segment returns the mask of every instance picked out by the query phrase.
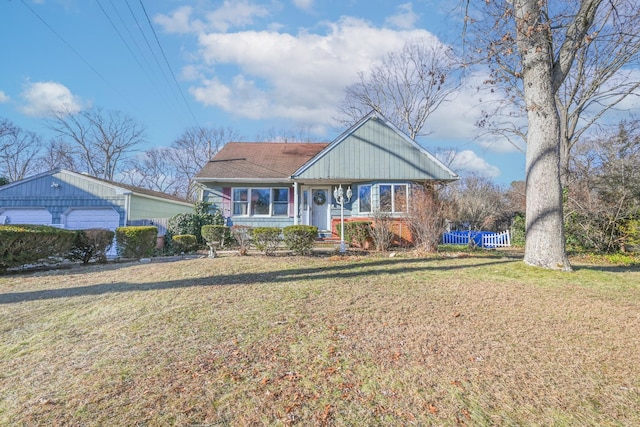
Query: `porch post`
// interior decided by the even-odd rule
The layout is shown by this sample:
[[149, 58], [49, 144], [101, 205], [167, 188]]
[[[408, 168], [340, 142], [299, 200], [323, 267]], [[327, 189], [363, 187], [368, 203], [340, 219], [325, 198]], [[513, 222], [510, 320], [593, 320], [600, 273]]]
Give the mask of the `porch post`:
[[299, 204], [298, 183], [294, 181], [293, 185], [294, 191], [294, 198], [293, 205], [294, 213], [293, 211], [294, 221], [294, 225], [298, 225], [299, 223], [299, 213], [300, 215]]

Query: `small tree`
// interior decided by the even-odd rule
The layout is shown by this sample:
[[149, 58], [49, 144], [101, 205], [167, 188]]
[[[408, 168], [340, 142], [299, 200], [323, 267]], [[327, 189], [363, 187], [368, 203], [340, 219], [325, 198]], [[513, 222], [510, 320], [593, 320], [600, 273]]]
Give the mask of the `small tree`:
[[373, 212], [373, 224], [369, 226], [369, 233], [373, 240], [375, 246], [377, 251], [385, 252], [390, 248], [395, 234], [392, 230], [392, 216], [388, 213], [377, 210]]
[[429, 182], [421, 186], [416, 186], [412, 187], [412, 193], [410, 210], [408, 220], [409, 227], [415, 247], [419, 250], [427, 252], [433, 252], [437, 251], [440, 238], [445, 230], [446, 226], [446, 218], [449, 208], [449, 204], [439, 196], [438, 192], [434, 185]]
[[73, 246], [70, 251], [68, 258], [74, 260], [78, 260], [85, 264], [89, 263], [92, 259], [102, 263], [107, 261], [107, 254], [113, 243], [115, 232], [107, 229], [93, 228], [95, 229], [77, 230], [76, 232]]
[[224, 247], [226, 238], [229, 233], [229, 229], [227, 226], [219, 225], [203, 225], [201, 232], [202, 236], [206, 243], [209, 248], [209, 258], [216, 258], [216, 249], [219, 247]]
[[238, 225], [231, 226], [231, 236], [234, 238], [238, 245], [238, 250], [240, 255], [246, 255], [250, 249], [251, 239], [251, 227]]

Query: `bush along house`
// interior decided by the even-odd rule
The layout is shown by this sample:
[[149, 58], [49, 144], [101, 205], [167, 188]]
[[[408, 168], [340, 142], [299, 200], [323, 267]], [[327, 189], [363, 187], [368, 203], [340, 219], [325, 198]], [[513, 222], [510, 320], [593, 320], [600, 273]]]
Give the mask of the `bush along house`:
[[[385, 212], [394, 218], [397, 226], [394, 232], [402, 239], [411, 240], [402, 220], [409, 212], [412, 185], [433, 181], [447, 182], [458, 179], [457, 175], [417, 143], [377, 112], [371, 112], [330, 143], [301, 143], [229, 142], [213, 157], [194, 178], [201, 188], [201, 199], [221, 209], [230, 226], [237, 225], [256, 227], [283, 227], [300, 224], [317, 226], [321, 237], [337, 236], [342, 213], [346, 221], [371, 220], [376, 212]], [[340, 189], [344, 192], [343, 207], [334, 194]]]

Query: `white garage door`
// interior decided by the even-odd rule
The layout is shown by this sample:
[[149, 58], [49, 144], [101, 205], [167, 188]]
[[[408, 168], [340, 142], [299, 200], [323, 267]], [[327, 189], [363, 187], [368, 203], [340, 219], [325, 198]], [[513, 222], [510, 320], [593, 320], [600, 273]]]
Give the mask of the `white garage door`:
[[65, 217], [65, 228], [77, 230], [78, 229], [103, 228], [111, 230], [115, 230], [119, 225], [121, 215], [112, 208], [105, 208], [91, 209], [77, 208], [69, 211]]
[[[120, 215], [112, 208], [97, 208], [91, 209], [77, 208], [69, 211], [65, 216], [65, 228], [77, 230], [79, 229], [102, 228], [114, 231], [120, 224]], [[108, 258], [117, 256], [117, 251], [114, 237], [113, 245], [107, 253]]]
[[22, 224], [45, 225], [50, 225], [52, 222], [52, 215], [46, 208], [8, 208], [0, 211], [0, 217], [3, 217], [3, 223], [10, 224]]

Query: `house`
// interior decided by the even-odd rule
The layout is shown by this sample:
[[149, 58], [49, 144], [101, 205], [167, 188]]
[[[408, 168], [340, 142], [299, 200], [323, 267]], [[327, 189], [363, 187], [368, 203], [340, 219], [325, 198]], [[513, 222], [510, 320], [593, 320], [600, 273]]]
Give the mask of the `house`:
[[433, 180], [446, 182], [458, 179], [456, 174], [380, 114], [372, 111], [331, 143], [261, 143], [229, 142], [210, 160], [196, 176], [195, 181], [201, 185], [201, 198], [218, 207], [231, 225], [264, 226], [282, 227], [299, 224], [314, 225], [321, 231], [334, 233], [341, 216], [341, 207], [333, 195], [335, 189], [341, 187], [345, 193], [350, 188], [353, 196], [344, 205], [344, 220], [369, 219], [375, 211], [387, 212], [399, 220], [406, 215], [410, 207], [412, 184]]
[[69, 229], [104, 228], [114, 230], [118, 227], [128, 225], [158, 225], [160, 236], [164, 235], [167, 219], [179, 213], [193, 212], [193, 204], [181, 198], [159, 192], [110, 181], [62, 169], [47, 172], [32, 176], [0, 187], [0, 224], [32, 224], [49, 225]]

